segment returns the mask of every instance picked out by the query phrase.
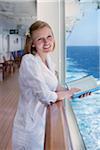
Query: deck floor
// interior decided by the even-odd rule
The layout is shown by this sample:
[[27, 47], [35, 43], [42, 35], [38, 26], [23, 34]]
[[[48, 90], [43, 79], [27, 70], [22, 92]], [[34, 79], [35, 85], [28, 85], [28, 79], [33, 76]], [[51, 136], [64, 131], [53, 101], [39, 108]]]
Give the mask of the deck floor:
[[13, 121], [17, 106], [19, 93], [18, 82], [18, 71], [15, 71], [17, 72], [12, 75], [7, 79], [2, 82], [0, 82], [0, 150], [12, 150], [11, 145], [11, 141], [12, 129], [12, 125]]

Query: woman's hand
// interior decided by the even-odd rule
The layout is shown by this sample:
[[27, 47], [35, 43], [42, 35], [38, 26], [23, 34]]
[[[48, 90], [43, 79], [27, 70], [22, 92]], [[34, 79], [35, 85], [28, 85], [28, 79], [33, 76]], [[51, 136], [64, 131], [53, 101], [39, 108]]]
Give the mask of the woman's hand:
[[65, 98], [69, 100], [72, 99], [73, 94], [80, 91], [80, 89], [78, 88], [71, 88], [71, 89], [66, 91], [66, 97]]
[[81, 90], [78, 88], [71, 88], [71, 89], [66, 91], [62, 91], [56, 92], [58, 97], [58, 100], [62, 100], [66, 98], [66, 99], [70, 100], [75, 92], [77, 92]]

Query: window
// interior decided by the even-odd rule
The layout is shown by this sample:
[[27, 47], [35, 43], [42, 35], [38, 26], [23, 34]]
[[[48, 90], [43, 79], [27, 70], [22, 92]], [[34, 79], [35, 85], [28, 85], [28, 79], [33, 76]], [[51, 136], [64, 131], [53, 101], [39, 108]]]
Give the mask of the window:
[[[74, 80], [75, 79], [80, 78], [87, 75], [92, 75], [96, 78], [97, 82], [100, 82], [99, 79], [100, 72], [99, 68], [100, 42], [100, 33], [99, 29], [100, 23], [100, 10], [98, 7], [98, 3], [95, 1], [90, 0], [74, 1], [68, 1], [66, 0], [65, 6], [66, 28], [66, 58], [66, 67], [67, 65], [66, 74], [66, 81]], [[71, 103], [78, 123], [79, 127], [81, 133], [86, 146], [86, 150], [91, 150], [100, 149], [100, 116], [99, 112], [100, 106], [100, 91], [97, 91], [90, 96], [80, 99], [73, 99]], [[87, 85], [88, 87], [88, 82]]]

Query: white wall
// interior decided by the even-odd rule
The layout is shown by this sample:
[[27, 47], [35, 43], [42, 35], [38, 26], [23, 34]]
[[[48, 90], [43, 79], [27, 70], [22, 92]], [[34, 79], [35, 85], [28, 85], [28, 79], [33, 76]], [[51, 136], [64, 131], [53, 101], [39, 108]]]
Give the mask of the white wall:
[[21, 39], [21, 49], [24, 50], [25, 40], [25, 36], [22, 36]]
[[55, 50], [52, 56], [54, 63], [55, 61], [57, 71], [59, 71], [59, 78], [62, 83], [63, 80], [65, 75], [64, 70], [64, 56], [61, 55], [64, 55], [65, 38], [64, 29], [65, 31], [64, 27], [64, 23], [65, 25], [64, 20], [65, 20], [64, 15], [64, 1], [56, 0], [37, 0], [37, 19], [45, 21], [48, 23], [49, 23], [53, 30], [55, 38], [56, 44]]
[[[3, 54], [7, 52], [8, 51], [17, 51], [23, 49], [24, 45], [24, 44], [22, 46], [22, 41], [21, 36], [14, 34], [9, 34], [6, 32], [2, 33], [4, 34], [0, 34], [0, 53]], [[23, 43], [24, 43], [24, 39], [23, 38]]]
[[12, 29], [16, 29], [16, 23], [13, 19], [9, 18], [8, 18], [5, 16], [0, 14], [0, 53], [4, 53], [3, 54], [10, 50], [11, 51], [13, 47], [13, 50], [18, 50], [19, 47], [20, 49], [20, 43], [16, 44], [16, 41], [15, 44], [12, 43], [14, 39], [13, 39], [16, 35], [13, 36], [11, 41], [11, 39], [8, 38], [10, 37], [9, 30]]
[[3, 30], [1, 35], [0, 33], [0, 53], [6, 53], [8, 50], [8, 32], [3, 32]]
[[10, 34], [9, 44], [10, 43], [9, 51], [14, 51], [21, 50], [21, 37], [18, 35], [14, 34]]
[[0, 53], [2, 53], [2, 34], [0, 34]]
[[8, 50], [8, 33], [6, 32], [4, 32], [2, 36], [2, 47], [3, 53], [6, 53]]

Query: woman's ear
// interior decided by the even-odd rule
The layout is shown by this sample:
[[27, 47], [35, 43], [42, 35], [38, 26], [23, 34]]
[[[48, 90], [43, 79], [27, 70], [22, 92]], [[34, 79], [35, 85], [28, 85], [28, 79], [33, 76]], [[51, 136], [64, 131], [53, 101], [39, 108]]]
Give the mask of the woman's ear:
[[33, 45], [32, 43], [32, 47], [35, 47], [34, 43]]

